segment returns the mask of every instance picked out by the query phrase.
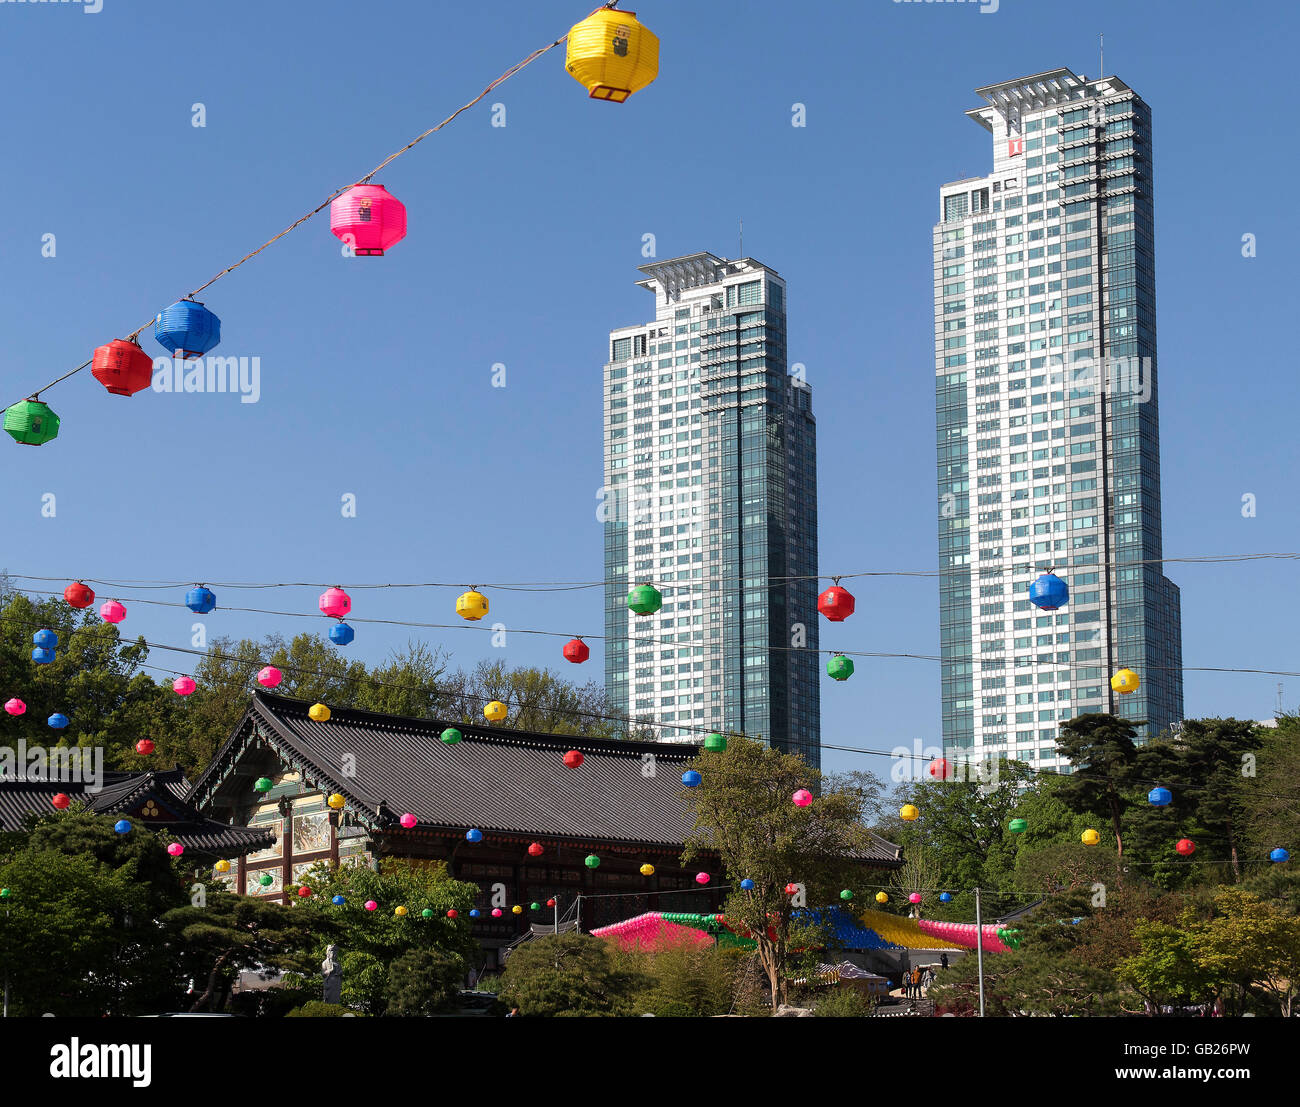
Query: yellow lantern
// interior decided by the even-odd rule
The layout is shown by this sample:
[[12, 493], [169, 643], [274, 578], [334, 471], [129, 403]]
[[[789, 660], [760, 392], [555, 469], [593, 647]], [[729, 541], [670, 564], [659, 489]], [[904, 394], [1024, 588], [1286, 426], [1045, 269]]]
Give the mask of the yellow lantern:
[[651, 863], [646, 863], [641, 865], [639, 870], [642, 875], [647, 877], [653, 875], [655, 871], [655, 867]]
[[324, 722], [329, 720], [331, 716], [330, 709], [325, 705], [321, 703], [316, 703], [308, 711], [309, 718], [317, 722]]
[[222, 859], [217, 862], [215, 866], [216, 871], [220, 873], [226, 873], [230, 871], [231, 865], [228, 860]]
[[490, 721], [500, 721], [506, 718], [508, 711], [506, 705], [499, 701], [494, 700], [485, 705], [483, 712], [485, 717]]
[[882, 891], [876, 894], [875, 899], [877, 903], [884, 904], [888, 902], [888, 894]]
[[1122, 668], [1112, 677], [1110, 682], [1112, 689], [1122, 694], [1129, 694], [1137, 690], [1141, 682], [1137, 673], [1127, 668]]
[[514, 905], [511, 910], [513, 914], [518, 915], [523, 913], [523, 908], [519, 905]]
[[1100, 835], [1097, 830], [1090, 828], [1084, 831], [1081, 836], [1081, 840], [1083, 844], [1091, 846], [1096, 845], [1100, 842]]
[[590, 97], [620, 103], [656, 79], [659, 66], [659, 41], [656, 35], [637, 21], [635, 13], [602, 8], [574, 26], [567, 36], [566, 71], [587, 88]]
[[476, 590], [471, 589], [460, 596], [456, 602], [456, 612], [463, 618], [470, 621], [477, 621], [488, 613], [489, 607], [487, 598]]
[[399, 917], [407, 916], [408, 910], [405, 906], [397, 906], [394, 910], [394, 914]]
[[335, 793], [329, 796], [327, 800], [328, 806], [334, 810], [340, 810], [345, 806], [346, 800], [341, 794]]
[[900, 808], [899, 817], [904, 821], [910, 822], [916, 820], [919, 816], [919, 809], [914, 805], [909, 803]]

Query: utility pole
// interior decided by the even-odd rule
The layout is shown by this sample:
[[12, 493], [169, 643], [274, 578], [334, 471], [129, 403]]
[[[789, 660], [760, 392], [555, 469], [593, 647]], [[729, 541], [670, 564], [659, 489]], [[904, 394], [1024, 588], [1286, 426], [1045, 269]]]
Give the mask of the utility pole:
[[975, 887], [975, 898], [977, 957], [979, 996], [979, 1017], [985, 1017], [983, 958], [982, 923], [980, 888]]

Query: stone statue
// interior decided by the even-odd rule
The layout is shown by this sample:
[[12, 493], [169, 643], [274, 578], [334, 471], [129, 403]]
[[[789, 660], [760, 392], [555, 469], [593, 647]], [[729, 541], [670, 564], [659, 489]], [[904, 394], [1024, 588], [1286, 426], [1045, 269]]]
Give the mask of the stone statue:
[[337, 955], [337, 945], [331, 943], [327, 948], [325, 960], [321, 964], [324, 979], [323, 992], [323, 999], [325, 1003], [341, 1004], [342, 972]]

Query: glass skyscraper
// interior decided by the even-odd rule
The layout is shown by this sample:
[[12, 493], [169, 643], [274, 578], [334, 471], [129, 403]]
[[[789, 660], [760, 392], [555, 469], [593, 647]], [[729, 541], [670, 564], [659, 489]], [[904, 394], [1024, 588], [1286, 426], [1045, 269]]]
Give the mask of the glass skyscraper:
[[[730, 260], [702, 253], [643, 265], [639, 285], [655, 295], [655, 320], [613, 330], [604, 374], [605, 476], [602, 504], [605, 540], [606, 688], [612, 707], [659, 725], [662, 738], [699, 742], [710, 729], [745, 733], [819, 764], [820, 725], [817, 596], [816, 438], [809, 386], [786, 370], [785, 282], [775, 271], [750, 258]], [[665, 595], [659, 614], [638, 618], [626, 606], [630, 587], [650, 582]]]
[[[934, 254], [943, 728], [944, 748], [1055, 765], [1058, 723], [1085, 712], [1110, 712], [1146, 722], [1138, 730], [1148, 738], [1183, 718], [1180, 592], [1162, 573], [1151, 117], [1148, 105], [1117, 77], [1092, 80], [1059, 69], [976, 90], [984, 104], [967, 112], [993, 139], [993, 173], [942, 185]], [[1070, 585], [1070, 602], [1059, 611], [1040, 611], [1028, 603], [1028, 583], [1051, 568]], [[1124, 666], [1140, 674], [1141, 688], [1128, 696], [1111, 691], [1109, 677]]]

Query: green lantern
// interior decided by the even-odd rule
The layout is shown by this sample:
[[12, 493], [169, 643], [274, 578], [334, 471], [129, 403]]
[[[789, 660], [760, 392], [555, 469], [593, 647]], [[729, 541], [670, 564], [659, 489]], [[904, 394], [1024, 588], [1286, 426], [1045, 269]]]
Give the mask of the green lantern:
[[529, 904], [530, 910], [535, 911], [540, 910], [541, 906], [539, 902], [534, 901]]
[[20, 444], [39, 446], [57, 437], [61, 419], [43, 402], [33, 397], [4, 409], [3, 429]]
[[840, 896], [841, 900], [846, 901], [852, 900], [853, 896], [853, 892], [849, 889], [845, 889], [841, 891]]
[[264, 872], [258, 877], [259, 883], [262, 887], [269, 887], [273, 882], [274, 876], [268, 872]]
[[1027, 830], [1028, 824], [1027, 820], [1020, 818], [1015, 818], [1010, 821], [1009, 828], [1010, 832], [1018, 834]]
[[662, 594], [651, 584], [641, 584], [631, 590], [628, 597], [628, 607], [639, 616], [649, 616], [659, 611], [662, 605]]
[[268, 793], [273, 787], [273, 782], [270, 778], [264, 777], [259, 777], [254, 784], [254, 789], [260, 793]]
[[0, 888], [0, 898], [9, 898], [11, 893], [9, 888]]
[[840, 654], [836, 654], [827, 662], [827, 674], [836, 681], [845, 681], [854, 673], [854, 664], [851, 659]]
[[727, 741], [721, 734], [716, 732], [708, 735], [705, 740], [704, 747], [707, 751], [722, 752], [726, 750], [727, 746]]
[[461, 741], [463, 737], [462, 733], [458, 729], [449, 727], [442, 732], [440, 738], [443, 743], [448, 745], [452, 745]]
[[600, 858], [594, 854], [586, 856], [584, 864], [590, 869], [594, 869], [598, 867], [600, 863]]
[[421, 914], [423, 918], [429, 918], [433, 917], [434, 912], [430, 908], [426, 908], [422, 910]]

